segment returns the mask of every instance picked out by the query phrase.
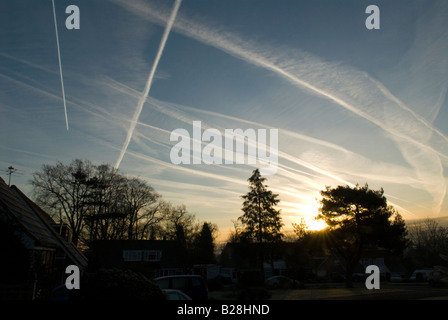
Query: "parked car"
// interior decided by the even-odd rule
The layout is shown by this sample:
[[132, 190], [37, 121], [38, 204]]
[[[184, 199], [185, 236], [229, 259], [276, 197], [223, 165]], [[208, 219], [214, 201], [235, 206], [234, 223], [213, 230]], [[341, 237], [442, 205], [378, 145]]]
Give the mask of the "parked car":
[[404, 276], [402, 274], [396, 273], [392, 273], [390, 276], [389, 281], [394, 282], [403, 282], [404, 280]]
[[363, 273], [353, 273], [352, 276], [352, 281], [355, 282], [365, 282], [368, 276], [367, 274]]
[[419, 282], [429, 281], [429, 276], [432, 271], [432, 269], [416, 269], [412, 274], [409, 279], [410, 281]]
[[192, 300], [191, 297], [190, 297], [181, 291], [180, 290], [170, 289], [165, 289], [161, 291], [163, 291], [168, 301], [169, 300]]
[[432, 270], [428, 278], [428, 281], [431, 286], [435, 286], [439, 287], [440, 286], [444, 286], [444, 287], [448, 286], [448, 268], [443, 266], [435, 266], [433, 272]]
[[50, 300], [55, 300], [59, 301], [64, 300], [70, 300], [71, 298], [71, 292], [64, 283], [63, 285], [60, 285], [51, 290], [50, 295]]
[[332, 282], [344, 282], [346, 280], [346, 276], [344, 274], [337, 272], [330, 272], [327, 276], [328, 280]]
[[266, 279], [265, 282], [266, 286], [269, 288], [275, 289], [280, 288], [284, 289], [289, 288], [295, 288], [299, 286], [300, 282], [296, 280], [294, 280], [288, 277], [279, 275], [281, 276], [273, 276]]
[[158, 284], [162, 290], [170, 289], [174, 289], [179, 290], [189, 296], [193, 300], [208, 300], [208, 288], [206, 283], [202, 276], [196, 275], [176, 275], [174, 276], [167, 276], [155, 278], [154, 281], [158, 283]]

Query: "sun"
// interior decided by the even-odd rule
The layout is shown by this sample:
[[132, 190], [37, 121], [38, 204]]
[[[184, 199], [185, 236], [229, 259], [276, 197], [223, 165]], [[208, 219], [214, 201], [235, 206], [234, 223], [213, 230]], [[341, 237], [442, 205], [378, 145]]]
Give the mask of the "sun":
[[307, 217], [306, 219], [305, 217], [305, 222], [308, 228], [308, 230], [313, 231], [318, 231], [326, 228], [327, 226], [327, 224], [322, 220], [318, 220], [314, 217]]
[[320, 206], [317, 200], [311, 198], [303, 199], [301, 203], [288, 203], [290, 208], [287, 208], [291, 214], [292, 224], [299, 224], [303, 221], [306, 225], [306, 229], [309, 231], [317, 231], [322, 230], [328, 227], [324, 220], [316, 219], [319, 214], [319, 210]]
[[316, 201], [312, 201], [312, 202], [306, 205], [306, 210], [304, 210], [308, 215], [308, 216], [304, 218], [306, 224], [308, 228], [308, 230], [312, 231], [316, 231], [324, 229], [328, 226], [327, 225], [324, 221], [325, 220], [317, 219], [315, 218], [319, 215], [318, 204]]

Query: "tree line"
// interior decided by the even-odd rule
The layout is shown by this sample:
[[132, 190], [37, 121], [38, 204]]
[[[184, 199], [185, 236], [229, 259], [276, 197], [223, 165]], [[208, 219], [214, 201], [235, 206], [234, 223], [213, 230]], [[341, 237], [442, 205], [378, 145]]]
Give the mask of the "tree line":
[[210, 222], [201, 222], [197, 220], [195, 215], [188, 212], [185, 205], [173, 205], [163, 199], [161, 195], [145, 181], [137, 177], [125, 175], [108, 164], [95, 165], [87, 160], [75, 159], [69, 165], [58, 162], [54, 165], [44, 164], [42, 168], [34, 173], [31, 183], [33, 187], [33, 197], [38, 204], [44, 208], [58, 221], [68, 224], [72, 231], [72, 242], [76, 245], [88, 248], [95, 240], [178, 240], [186, 247], [199, 247], [205, 242], [212, 242], [218, 231], [217, 226]]
[[[107, 164], [93, 165], [90, 161], [77, 159], [66, 165], [59, 162], [55, 165], [43, 165], [41, 170], [34, 173], [32, 183], [36, 202], [51, 212], [56, 219], [67, 223], [73, 231], [73, 243], [87, 247], [97, 240], [177, 240], [183, 249], [190, 248], [191, 255], [198, 264], [215, 262], [214, 251], [217, 226], [209, 222], [198, 222], [194, 214], [189, 213], [184, 205], [175, 206], [165, 201], [151, 186], [141, 179], [123, 174]], [[428, 222], [422, 227], [411, 227], [411, 235], [402, 217], [387, 201], [383, 189], [373, 190], [367, 185], [327, 187], [322, 191], [318, 219], [324, 220], [328, 227], [320, 232], [309, 232], [304, 221], [293, 225], [297, 241], [301, 247], [302, 252], [323, 249], [336, 255], [345, 266], [347, 286], [351, 286], [352, 275], [357, 263], [366, 253], [379, 249], [386, 250], [396, 257], [403, 258], [405, 253], [409, 265], [418, 266], [438, 262], [440, 253], [448, 254], [448, 230]], [[269, 190], [265, 179], [257, 168], [248, 179], [249, 189], [242, 197], [242, 214], [235, 223], [235, 231], [230, 235], [228, 243], [248, 245], [247, 256], [252, 255], [259, 265], [262, 273], [264, 262], [273, 260], [278, 253], [276, 249], [284, 240], [281, 212], [276, 207], [280, 201], [278, 195]]]
[[[338, 186], [333, 188], [329, 186], [320, 192], [321, 196], [318, 218], [326, 222], [327, 228], [323, 230], [311, 232], [307, 230], [307, 226], [303, 219], [298, 223], [293, 223], [298, 252], [292, 264], [299, 268], [304, 262], [302, 258], [312, 251], [320, 251], [320, 253], [333, 253], [342, 263], [345, 269], [345, 279], [347, 288], [352, 286], [352, 276], [356, 266], [360, 260], [375, 252], [386, 251], [395, 261], [399, 260], [411, 271], [417, 268], [429, 267], [446, 264], [446, 256], [448, 256], [448, 228], [439, 225], [435, 220], [427, 219], [408, 228], [403, 218], [392, 206], [388, 204], [383, 189], [373, 190], [366, 184], [362, 186]], [[242, 214], [235, 223], [235, 230], [230, 239], [234, 243], [256, 243], [261, 250], [251, 249], [261, 265], [265, 262], [271, 260], [277, 255], [284, 237], [281, 231], [283, 225], [280, 213], [275, 207], [279, 202], [278, 195], [271, 192], [265, 182], [267, 178], [261, 177], [259, 170], [254, 170], [249, 180], [249, 192], [242, 196], [243, 201]]]

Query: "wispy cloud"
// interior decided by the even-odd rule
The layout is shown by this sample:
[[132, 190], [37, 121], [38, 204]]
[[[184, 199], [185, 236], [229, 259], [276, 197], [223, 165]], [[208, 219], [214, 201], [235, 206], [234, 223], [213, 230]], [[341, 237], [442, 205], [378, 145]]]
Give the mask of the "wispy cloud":
[[[286, 208], [283, 202], [303, 201], [307, 202], [314, 201], [326, 184], [342, 184], [355, 185], [349, 179], [358, 179], [354, 182], [376, 181], [407, 185], [413, 185], [419, 188], [423, 186], [417, 178], [412, 178], [413, 172], [406, 168], [395, 164], [376, 162], [334, 143], [286, 130], [281, 130], [284, 138], [296, 141], [300, 140], [304, 150], [313, 150], [314, 154], [320, 153], [317, 158], [311, 155], [309, 151], [298, 156], [292, 154], [294, 147], [285, 149], [279, 153], [279, 168], [277, 174], [269, 179], [275, 186], [273, 190], [281, 195], [282, 201], [281, 207]], [[245, 178], [229, 178], [233, 177], [245, 177], [248, 172], [232, 166], [221, 166], [225, 169], [218, 172], [215, 167], [205, 165], [199, 166], [180, 166], [174, 165], [154, 154], [154, 146], [162, 147], [160, 154], [168, 154], [172, 145], [166, 144], [170, 132], [165, 129], [139, 122], [140, 129], [134, 133], [134, 139], [138, 146], [139, 152], [129, 150], [128, 155], [153, 163], [158, 167], [164, 167], [167, 172], [179, 172], [178, 178], [199, 177], [230, 184], [229, 188], [233, 190], [237, 185], [243, 194], [246, 183]], [[203, 118], [204, 127], [213, 127], [222, 131], [229, 126], [245, 128], [270, 127], [266, 124], [254, 122], [246, 119], [159, 100], [149, 97], [147, 102], [149, 111], [155, 116], [162, 113], [185, 124], [185, 127], [191, 127], [192, 121]], [[309, 208], [309, 206], [296, 207], [296, 214], [307, 216], [311, 212], [300, 212], [301, 208]], [[396, 197], [397, 202], [390, 201], [391, 205], [401, 208], [398, 204], [403, 200]], [[166, 189], [168, 193], [173, 193], [173, 189]], [[189, 188], [190, 193], [194, 192], [194, 188]], [[227, 189], [221, 184], [219, 189]], [[143, 128], [147, 128], [149, 132], [144, 132]], [[178, 183], [172, 183], [175, 189]], [[402, 212], [409, 212], [403, 208]], [[114, 84], [121, 87], [118, 83]]]
[[42, 65], [34, 63], [30, 61], [16, 57], [6, 53], [2, 52], [0, 52], [0, 55], [10, 60], [21, 63], [22, 64], [33, 68], [39, 70], [44, 71], [47, 73], [57, 75], [57, 72], [48, 68], [42, 66]]
[[[407, 184], [412, 183], [418, 183], [417, 179], [412, 179], [410, 175], [412, 172], [400, 166], [389, 163], [373, 161], [340, 145], [324, 140], [315, 138], [308, 135], [298, 133], [290, 130], [281, 129], [281, 138], [288, 141], [297, 142], [290, 144], [294, 147], [284, 147], [284, 151], [280, 151], [279, 156], [281, 160], [280, 165], [285, 167], [290, 171], [295, 169], [286, 166], [285, 163], [293, 163], [312, 172], [324, 175], [341, 183], [352, 185], [350, 181], [337, 176], [336, 171], [341, 173], [345, 176], [357, 176], [376, 179], [391, 182]], [[203, 126], [216, 128], [223, 130], [231, 126], [244, 128], [248, 127], [253, 128], [273, 128], [267, 123], [263, 123], [251, 121], [243, 118], [227, 115], [220, 113], [167, 102], [158, 100], [154, 98], [148, 98], [148, 103], [154, 111], [159, 112], [183, 122], [187, 126], [191, 126], [192, 122], [198, 118], [206, 120]], [[312, 150], [315, 152], [321, 152], [320, 159], [326, 159], [325, 169], [317, 167], [324, 163], [314, 158], [308, 157], [309, 161], [300, 158], [289, 153], [297, 144], [302, 146], [303, 149]], [[344, 163], [349, 163], [350, 166], [344, 167]], [[341, 159], [345, 160], [341, 164]], [[368, 172], [366, 168], [370, 169]]]
[[[285, 48], [274, 48], [245, 39], [225, 28], [204, 20], [200, 22], [196, 16], [194, 20], [183, 14], [178, 17], [174, 26], [176, 31], [203, 43], [221, 50], [237, 58], [271, 71], [283, 79], [314, 95], [330, 100], [337, 105], [382, 129], [397, 146], [407, 163], [413, 167], [417, 178], [426, 191], [432, 195], [436, 204], [435, 212], [439, 210], [446, 193], [446, 180], [443, 176], [442, 162], [448, 160], [448, 139], [444, 134], [390, 92], [383, 84], [366, 73], [355, 68], [323, 60], [307, 53]], [[160, 24], [166, 20], [166, 9], [139, 1], [121, 1], [114, 1], [144, 19]], [[320, 168], [305, 163], [303, 159], [291, 157], [287, 154], [282, 154], [283, 157], [300, 165], [306, 165], [313, 171], [324, 173]], [[447, 93], [443, 89], [437, 102], [439, 107]], [[331, 173], [326, 174], [341, 182], [350, 182]]]
[[[383, 119], [394, 115], [387, 110], [378, 116], [378, 108], [371, 108], [373, 104], [380, 105], [387, 103], [386, 107], [392, 109], [398, 107], [409, 113], [407, 117], [437, 133], [446, 139], [442, 133], [426, 123], [423, 119], [393, 96], [384, 86], [364, 72], [348, 66], [342, 66], [336, 63], [330, 63], [304, 52], [297, 51], [286, 53], [289, 48], [270, 48], [263, 44], [257, 44], [236, 34], [231, 32], [223, 27], [211, 26], [190, 19], [184, 15], [179, 15], [174, 27], [176, 31], [226, 52], [238, 58], [272, 71], [288, 81], [313, 93], [333, 101], [340, 106], [378, 126], [392, 135], [396, 135], [425, 147], [413, 134], [421, 133], [412, 131], [406, 126], [392, 126], [384, 123]], [[159, 7], [139, 1], [127, 1], [113, 0], [143, 18], [161, 24], [165, 19], [165, 11]], [[374, 103], [377, 98], [385, 100]], [[441, 152], [440, 156], [448, 156]], [[360, 106], [354, 102], [361, 102]]]

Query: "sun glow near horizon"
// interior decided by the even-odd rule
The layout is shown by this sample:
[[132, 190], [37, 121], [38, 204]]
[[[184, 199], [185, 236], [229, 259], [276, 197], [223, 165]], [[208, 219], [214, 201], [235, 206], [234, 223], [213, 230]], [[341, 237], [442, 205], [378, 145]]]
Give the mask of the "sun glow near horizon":
[[321, 230], [327, 227], [327, 224], [321, 219], [317, 219], [317, 217], [319, 213], [319, 206], [318, 202], [314, 199], [307, 204], [303, 206], [303, 210], [307, 215], [304, 219], [305, 222], [307, 227], [307, 230], [312, 231], [316, 231]]
[[306, 219], [305, 217], [305, 222], [309, 231], [317, 231], [325, 229], [325, 228], [329, 226], [322, 220], [315, 217], [307, 217]]
[[304, 203], [287, 203], [288, 209], [284, 210], [290, 213], [290, 217], [291, 223], [299, 224], [303, 218], [303, 220], [306, 224], [307, 230], [312, 231], [316, 231], [324, 229], [328, 226], [323, 220], [317, 218], [319, 211], [319, 204], [315, 198]]

